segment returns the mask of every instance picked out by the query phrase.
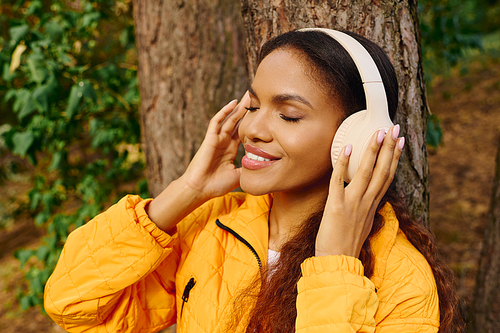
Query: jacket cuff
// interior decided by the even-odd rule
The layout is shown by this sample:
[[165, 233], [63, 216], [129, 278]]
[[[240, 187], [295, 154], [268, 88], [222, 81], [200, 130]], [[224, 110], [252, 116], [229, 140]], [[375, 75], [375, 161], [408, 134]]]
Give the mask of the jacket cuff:
[[364, 268], [360, 260], [354, 257], [342, 255], [333, 255], [331, 256], [325, 256], [311, 257], [306, 259], [301, 265], [302, 275], [307, 276], [318, 275], [325, 272], [343, 271], [347, 271], [353, 274], [364, 276]]
[[169, 247], [170, 243], [177, 237], [177, 233], [172, 236], [160, 229], [149, 217], [145, 209], [145, 208], [153, 199], [151, 198], [147, 199], [143, 199], [136, 195], [127, 195], [125, 199], [126, 199], [126, 210], [131, 214], [133, 219], [139, 224], [155, 239], [158, 244], [164, 248]]

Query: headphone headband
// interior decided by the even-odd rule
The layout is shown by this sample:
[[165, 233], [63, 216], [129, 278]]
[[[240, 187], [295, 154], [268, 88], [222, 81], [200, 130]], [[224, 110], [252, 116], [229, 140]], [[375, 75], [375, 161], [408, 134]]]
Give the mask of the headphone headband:
[[305, 28], [298, 31], [319, 31], [327, 34], [340, 43], [349, 54], [355, 63], [361, 77], [363, 84], [374, 82], [382, 82], [381, 76], [373, 59], [365, 48], [354, 38], [342, 32], [335, 30], [323, 28]]

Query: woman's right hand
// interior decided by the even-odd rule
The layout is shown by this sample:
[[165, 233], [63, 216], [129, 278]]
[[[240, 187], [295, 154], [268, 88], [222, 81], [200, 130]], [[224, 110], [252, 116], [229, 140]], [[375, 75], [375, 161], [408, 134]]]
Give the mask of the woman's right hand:
[[205, 201], [215, 197], [223, 195], [238, 187], [240, 179], [241, 168], [236, 168], [234, 164], [240, 140], [237, 134], [237, 128], [240, 120], [244, 115], [246, 111], [245, 107], [250, 100], [247, 92], [243, 97], [240, 103], [236, 106], [236, 100], [232, 101], [225, 106], [211, 119], [203, 142], [181, 179], [191, 188], [199, 193], [200, 198]]
[[227, 193], [239, 186], [241, 169], [235, 167], [234, 162], [240, 141], [237, 132], [239, 121], [244, 115], [246, 111], [245, 106], [249, 106], [250, 100], [248, 91], [237, 106], [236, 99], [225, 106], [211, 119], [203, 142], [184, 174], [178, 179], [172, 183], [146, 207], [149, 218], [163, 230], [169, 232], [180, 220], [207, 200]]

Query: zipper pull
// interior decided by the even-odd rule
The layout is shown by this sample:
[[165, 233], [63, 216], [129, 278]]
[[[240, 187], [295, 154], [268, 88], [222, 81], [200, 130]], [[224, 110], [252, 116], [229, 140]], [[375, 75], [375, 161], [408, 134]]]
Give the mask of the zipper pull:
[[182, 318], [183, 309], [184, 305], [188, 300], [190, 291], [194, 286], [196, 283], [195, 279], [193, 278], [191, 278], [185, 287], [182, 297], [183, 302], [182, 303], [181, 309], [181, 313], [180, 317]]

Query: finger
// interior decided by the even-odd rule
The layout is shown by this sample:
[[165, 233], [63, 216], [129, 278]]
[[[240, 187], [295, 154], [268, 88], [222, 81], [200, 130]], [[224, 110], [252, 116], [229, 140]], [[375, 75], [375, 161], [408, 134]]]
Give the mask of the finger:
[[237, 137], [232, 140], [231, 140], [226, 149], [226, 153], [223, 158], [221, 162], [225, 162], [228, 161], [232, 163], [233, 163], [237, 155], [240, 142], [239, 137]]
[[[403, 148], [404, 148], [405, 142], [405, 138], [403, 137], [399, 137], [401, 138], [397, 139], [395, 152], [394, 153], [393, 158], [390, 169], [391, 171], [390, 170], [393, 179], [394, 178], [398, 165], [400, 157], [401, 157]], [[387, 187], [384, 192], [385, 195], [385, 193], [389, 187], [392, 181], [386, 185]]]
[[221, 124], [220, 131], [222, 133], [229, 133], [234, 134], [234, 129], [238, 126], [240, 121], [246, 112], [245, 106], [249, 103], [249, 99], [250, 101], [248, 90], [242, 98], [240, 102], [228, 116], [224, 120]]
[[372, 180], [367, 191], [368, 194], [375, 198], [382, 197], [392, 181], [393, 180], [398, 161], [402, 151], [396, 148], [400, 129], [399, 125], [396, 125], [391, 127], [384, 139], [373, 173]]
[[245, 115], [248, 113], [247, 108], [248, 107], [250, 106], [250, 98], [248, 90], [242, 99], [241, 103], [245, 112], [244, 112], [243, 116], [239, 119], [235, 127], [231, 136], [234, 139], [239, 137], [238, 130], [239, 132], [239, 127]]
[[361, 197], [365, 193], [370, 183], [381, 146], [384, 139], [385, 133], [384, 129], [383, 130], [376, 131], [370, 140], [367, 148], [363, 155], [359, 168], [353, 178], [351, 182], [351, 188], [357, 192]]
[[217, 133], [221, 123], [222, 123], [227, 116], [229, 114], [232, 112], [236, 105], [237, 100], [235, 99], [230, 102], [224, 106], [221, 110], [214, 115], [210, 121], [208, 127], [207, 132], [211, 133], [215, 132]]
[[219, 132], [222, 133], [232, 133], [234, 129], [234, 128], [238, 122], [245, 113], [244, 103], [246, 103], [246, 98], [248, 94], [248, 92], [246, 92], [243, 96], [241, 100], [231, 112], [224, 119], [220, 124], [219, 127]]
[[331, 196], [333, 200], [343, 200], [344, 196], [344, 189], [345, 175], [348, 165], [350, 157], [352, 150], [352, 146], [353, 145], [349, 144], [344, 147], [340, 153], [338, 158], [334, 166], [330, 182], [330, 186], [329, 199]]

